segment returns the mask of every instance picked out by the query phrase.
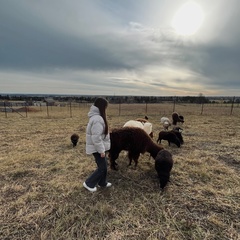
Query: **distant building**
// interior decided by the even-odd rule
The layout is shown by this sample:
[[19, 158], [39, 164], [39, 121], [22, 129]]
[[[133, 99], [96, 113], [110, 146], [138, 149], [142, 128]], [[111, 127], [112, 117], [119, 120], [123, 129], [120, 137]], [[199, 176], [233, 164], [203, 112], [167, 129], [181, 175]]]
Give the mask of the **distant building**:
[[1, 112], [13, 112], [13, 109], [8, 107], [6, 108], [0, 108], [1, 110]]
[[17, 106], [26, 106], [26, 101], [0, 101], [0, 106], [12, 107]]
[[43, 102], [44, 102], [49, 106], [55, 106], [56, 104], [54, 99], [52, 98], [45, 98]]
[[47, 102], [39, 101], [33, 101], [33, 106], [46, 106], [47, 104]]

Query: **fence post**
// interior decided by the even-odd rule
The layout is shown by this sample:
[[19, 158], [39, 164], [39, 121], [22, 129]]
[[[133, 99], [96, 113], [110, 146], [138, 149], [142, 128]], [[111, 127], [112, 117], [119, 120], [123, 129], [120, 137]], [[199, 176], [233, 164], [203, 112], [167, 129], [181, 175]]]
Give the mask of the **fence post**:
[[173, 112], [175, 112], [175, 102], [176, 100], [174, 96], [173, 108]]
[[49, 118], [49, 111], [48, 106], [48, 102], [46, 102], [47, 110], [47, 115]]
[[6, 106], [6, 102], [4, 100], [4, 104], [5, 116], [7, 119], [7, 111]]
[[145, 115], [147, 115], [148, 110], [147, 109], [148, 106], [146, 105], [148, 105], [146, 101], [145, 111]]
[[119, 103], [119, 117], [121, 114], [121, 103]]
[[234, 103], [235, 97], [235, 95], [232, 100], [231, 110], [230, 115], [232, 115]]
[[204, 103], [202, 103], [201, 112], [201, 116], [203, 113], [203, 107]]
[[72, 110], [71, 106], [72, 106], [70, 101], [70, 118], [72, 118]]
[[25, 101], [25, 107], [26, 119], [27, 117], [27, 103]]

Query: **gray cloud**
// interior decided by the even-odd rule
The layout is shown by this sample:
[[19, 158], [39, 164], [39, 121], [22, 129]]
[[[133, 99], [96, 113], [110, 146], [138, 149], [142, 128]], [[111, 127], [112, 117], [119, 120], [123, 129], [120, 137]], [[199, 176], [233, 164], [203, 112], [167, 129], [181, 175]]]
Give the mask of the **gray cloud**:
[[0, 83], [2, 92], [19, 92], [38, 93], [37, 91], [52, 93], [82, 94], [92, 92], [102, 94], [109, 94], [113, 92], [125, 95], [157, 95], [196, 94], [200, 91], [207, 95], [213, 95], [226, 94], [235, 95], [240, 87], [239, 75], [240, 71], [238, 66], [240, 53], [240, 31], [238, 27], [239, 16], [236, 9], [239, 4], [236, 0], [229, 0], [227, 6], [230, 10], [225, 12], [226, 5], [224, 1], [213, 1], [206, 6], [205, 1], [198, 1], [205, 8], [206, 16], [205, 23], [195, 36], [187, 38], [176, 35], [170, 25], [170, 21], [174, 13], [183, 1], [174, 1], [170, 4], [165, 1], [153, 1], [150, 5], [147, 0], [135, 1], [106, 1], [102, 2], [69, 0], [71, 1], [56, 0], [46, 1], [2, 1], [0, 11]]

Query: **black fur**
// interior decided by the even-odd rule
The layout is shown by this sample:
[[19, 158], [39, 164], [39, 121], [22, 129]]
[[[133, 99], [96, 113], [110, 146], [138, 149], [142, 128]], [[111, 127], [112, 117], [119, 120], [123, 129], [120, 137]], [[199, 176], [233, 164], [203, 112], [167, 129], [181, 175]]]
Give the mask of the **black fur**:
[[181, 143], [179, 139], [174, 132], [170, 131], [160, 131], [159, 134], [157, 141], [158, 144], [160, 142], [161, 144], [161, 140], [167, 140], [170, 147], [170, 143], [174, 143], [175, 144], [179, 147], [180, 147]]
[[173, 130], [180, 132], [182, 132], [184, 130], [180, 127], [174, 127]]
[[173, 161], [172, 154], [166, 150], [164, 149], [160, 151], [159, 151], [155, 159], [155, 169], [157, 172], [159, 178], [160, 186], [162, 189], [166, 186], [169, 181], [170, 177], [170, 173], [173, 166]]
[[180, 144], [183, 144], [184, 142], [182, 135], [182, 133], [178, 131], [173, 129], [174, 130], [169, 131], [172, 132], [176, 135], [180, 142]]
[[74, 148], [77, 144], [79, 139], [79, 135], [75, 133], [71, 135], [71, 141], [73, 145]]
[[151, 156], [155, 159], [159, 151], [163, 149], [163, 146], [161, 145], [156, 144], [151, 138], [143, 129], [135, 127], [123, 127], [121, 128], [115, 129], [114, 128], [110, 134], [111, 143], [111, 147], [109, 151], [110, 165], [111, 169], [117, 170], [115, 165], [117, 165], [115, 161], [118, 157], [120, 152], [123, 150], [128, 151], [129, 164], [130, 166], [133, 159], [136, 167], [138, 163], [138, 159], [141, 153], [149, 152]]
[[178, 114], [177, 112], [173, 112], [172, 115], [172, 124], [175, 125], [179, 122], [184, 123], [184, 117], [183, 116]]
[[170, 172], [173, 165], [173, 161], [171, 153], [170, 153], [162, 147], [164, 146], [154, 143], [150, 137], [143, 129], [134, 127], [125, 127], [117, 129], [113, 129], [110, 135], [111, 143], [111, 147], [109, 151], [110, 165], [112, 169], [117, 170], [116, 167], [117, 163], [114, 161], [118, 158], [120, 151], [124, 150], [128, 151], [129, 163], [130, 165], [133, 158], [136, 167], [138, 162], [138, 159], [141, 153], [149, 152], [151, 156], [155, 159], [155, 169], [158, 175], [161, 189], [165, 187], [169, 180], [170, 176]]

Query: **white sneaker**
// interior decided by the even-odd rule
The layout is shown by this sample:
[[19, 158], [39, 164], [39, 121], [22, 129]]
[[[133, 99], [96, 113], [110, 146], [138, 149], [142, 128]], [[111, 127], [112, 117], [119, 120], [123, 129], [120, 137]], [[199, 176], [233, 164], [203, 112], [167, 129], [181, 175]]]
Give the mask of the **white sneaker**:
[[111, 187], [112, 186], [112, 182], [111, 184], [109, 181], [105, 187]]
[[85, 188], [91, 192], [93, 192], [97, 191], [97, 188], [96, 187], [92, 188], [88, 187], [86, 183], [84, 181], [83, 185]]
[[100, 187], [111, 187], [112, 185], [112, 183], [108, 182], [107, 182], [106, 186], [102, 186], [98, 185]]

